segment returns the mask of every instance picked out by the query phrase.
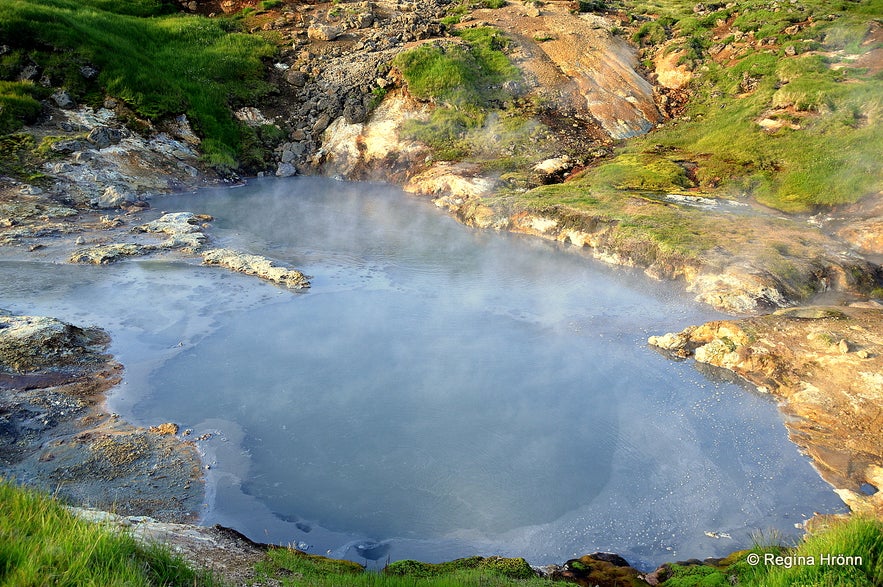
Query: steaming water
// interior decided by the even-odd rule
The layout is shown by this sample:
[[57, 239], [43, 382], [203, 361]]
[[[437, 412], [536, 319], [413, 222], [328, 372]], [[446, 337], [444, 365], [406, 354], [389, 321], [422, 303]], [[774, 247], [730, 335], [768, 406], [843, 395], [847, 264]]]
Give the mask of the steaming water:
[[[774, 403], [733, 383], [716, 382], [697, 372], [692, 362], [675, 363], [646, 347], [646, 337], [717, 317], [668, 286], [627, 271], [600, 266], [578, 253], [546, 242], [465, 228], [427, 204], [389, 187], [301, 178], [254, 182], [243, 188], [154, 201], [154, 208], [212, 213], [219, 244], [265, 255], [311, 274], [314, 287], [300, 295], [242, 275], [182, 262], [136, 260], [108, 267], [82, 267], [18, 261], [0, 262], [0, 297], [7, 308], [100, 325], [112, 332], [113, 351], [127, 368], [126, 382], [111, 397], [111, 407], [138, 424], [172, 421], [214, 438], [201, 443], [211, 467], [204, 521], [235, 527], [256, 540], [296, 544], [315, 553], [378, 561], [412, 558], [434, 561], [475, 554], [523, 555], [534, 564], [557, 563], [596, 550], [616, 551], [643, 568], [677, 558], [719, 555], [750, 543], [752, 530], [777, 528], [787, 533], [814, 510], [840, 510], [843, 505], [789, 441]], [[709, 538], [704, 532], [728, 533], [732, 538]]]

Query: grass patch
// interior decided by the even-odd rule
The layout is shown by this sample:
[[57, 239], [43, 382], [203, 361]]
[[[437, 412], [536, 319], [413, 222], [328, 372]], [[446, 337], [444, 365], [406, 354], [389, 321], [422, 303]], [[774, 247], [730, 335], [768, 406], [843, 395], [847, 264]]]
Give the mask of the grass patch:
[[[274, 54], [274, 47], [259, 37], [230, 31], [229, 21], [169, 13], [173, 3], [157, 0], [137, 0], [130, 2], [112, 2], [105, 0], [9, 0], [0, 4], [0, 35], [16, 51], [0, 68], [8, 75], [29, 62], [35, 62], [56, 86], [64, 87], [79, 100], [88, 102], [99, 99], [103, 91], [123, 100], [138, 116], [153, 119], [185, 112], [196, 130], [206, 140], [202, 146], [208, 160], [220, 166], [235, 167], [242, 132], [231, 115], [230, 107], [254, 101], [271, 90], [264, 80], [263, 59]], [[80, 74], [83, 65], [95, 66], [100, 73], [91, 83]]]
[[521, 75], [505, 54], [507, 39], [494, 28], [483, 27], [458, 31], [463, 43], [439, 43], [425, 44], [397, 56], [393, 64], [400, 69], [406, 81], [409, 93], [418, 99], [437, 104], [428, 120], [412, 120], [403, 126], [405, 136], [423, 142], [432, 148], [435, 156], [443, 160], [455, 160], [467, 158], [479, 149], [475, 143], [490, 113], [502, 110], [513, 97], [503, 89], [505, 83], [518, 80]]
[[39, 162], [45, 158], [38, 155], [36, 141], [32, 135], [25, 133], [14, 133], [0, 136], [0, 175], [10, 176], [27, 183], [38, 181], [44, 178], [43, 174], [34, 170], [37, 170]]
[[34, 122], [40, 114], [42, 107], [38, 100], [46, 93], [30, 82], [16, 82], [0, 81], [0, 134], [9, 133], [19, 129], [23, 124]]
[[636, 192], [623, 192], [602, 183], [595, 176], [588, 174], [579, 179], [562, 184], [543, 186], [517, 196], [517, 200], [529, 209], [541, 212], [550, 210], [570, 228], [593, 231], [598, 223], [611, 225], [606, 237], [615, 248], [627, 255], [639, 266], [648, 266], [667, 259], [697, 259], [706, 251], [717, 244], [716, 234], [704, 216], [695, 210], [671, 206]]
[[537, 578], [528, 564], [522, 559], [514, 559], [473, 557], [437, 564], [432, 564], [409, 560], [393, 562], [382, 572], [365, 571], [359, 564], [349, 561], [335, 560], [287, 549], [272, 549], [258, 567], [261, 579], [277, 579], [284, 585], [310, 585], [316, 587], [459, 587], [535, 587], [552, 585], [550, 581]]
[[0, 478], [0, 586], [51, 585], [60, 587], [90, 585], [115, 586], [172, 586], [215, 585], [220, 584], [207, 574], [193, 570], [182, 560], [163, 548], [142, 546], [129, 536], [113, 533], [97, 525], [78, 520], [58, 503], [43, 494], [19, 488]]
[[594, 172], [593, 182], [622, 190], [636, 190], [660, 192], [678, 191], [691, 187], [691, 183], [684, 168], [668, 158], [650, 153], [624, 153], [610, 162], [602, 165]]

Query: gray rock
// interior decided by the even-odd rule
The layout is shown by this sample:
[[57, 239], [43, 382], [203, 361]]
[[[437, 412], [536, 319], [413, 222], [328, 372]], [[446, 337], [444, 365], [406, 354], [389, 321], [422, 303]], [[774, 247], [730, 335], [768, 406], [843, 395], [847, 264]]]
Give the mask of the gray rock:
[[43, 193], [42, 189], [36, 186], [30, 185], [25, 185], [19, 190], [20, 194], [25, 195], [39, 195]]
[[307, 33], [309, 39], [323, 41], [333, 41], [340, 35], [340, 31], [337, 27], [321, 24], [316, 24], [309, 27]]
[[96, 78], [100, 74], [99, 70], [94, 67], [90, 65], [85, 65], [80, 68], [80, 73], [84, 78], [88, 80], [92, 80]]
[[277, 167], [275, 174], [278, 177], [290, 177], [296, 175], [297, 171], [295, 166], [291, 163], [287, 163], [283, 162], [285, 163], [280, 163]]
[[343, 114], [348, 124], [356, 124], [365, 122], [367, 118], [367, 111], [361, 102], [348, 102], [344, 107]]
[[92, 205], [101, 209], [111, 209], [118, 208], [126, 204], [135, 202], [137, 200], [136, 196], [124, 188], [112, 185], [105, 189], [101, 196], [92, 201]]
[[307, 277], [299, 271], [277, 266], [270, 260], [261, 256], [245, 254], [228, 249], [212, 249], [203, 253], [203, 261], [204, 265], [220, 266], [249, 275], [257, 276], [292, 289], [302, 289], [310, 286]]
[[16, 373], [25, 373], [55, 369], [68, 365], [73, 365], [99, 358], [107, 338], [96, 330], [79, 328], [53, 318], [34, 316], [20, 316], [0, 315], [0, 371]]
[[76, 139], [69, 139], [55, 142], [50, 145], [50, 149], [54, 152], [64, 154], [69, 154], [89, 149], [91, 145], [84, 141]]
[[33, 64], [29, 64], [23, 68], [19, 75], [19, 81], [33, 81], [39, 78], [40, 73], [38, 67]]
[[53, 94], [52, 94], [51, 98], [59, 108], [64, 109], [72, 109], [76, 107], [76, 103], [69, 94], [65, 91], [59, 91]]
[[122, 134], [119, 130], [108, 127], [96, 127], [87, 135], [87, 140], [99, 149], [106, 148], [113, 144], [118, 144], [122, 139]]
[[317, 135], [323, 132], [327, 128], [331, 121], [330, 116], [326, 113], [320, 116], [313, 125], [312, 130], [313, 134]]
[[76, 251], [68, 258], [70, 263], [103, 265], [115, 262], [125, 257], [143, 255], [153, 250], [153, 246], [131, 243], [114, 243], [116, 244], [99, 245]]

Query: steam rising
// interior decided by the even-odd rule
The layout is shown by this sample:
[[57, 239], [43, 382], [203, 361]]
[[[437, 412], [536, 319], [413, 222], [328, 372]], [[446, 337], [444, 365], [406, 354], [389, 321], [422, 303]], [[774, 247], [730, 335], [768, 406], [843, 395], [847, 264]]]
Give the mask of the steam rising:
[[[258, 540], [300, 544], [313, 551], [368, 560], [411, 557], [432, 560], [475, 554], [525, 555], [531, 563], [549, 563], [601, 549], [618, 552], [646, 567], [678, 555], [712, 556], [750, 543], [749, 531], [774, 525], [786, 531], [805, 513], [839, 504], [789, 442], [773, 405], [733, 385], [711, 383], [685, 363], [675, 364], [645, 348], [647, 333], [672, 331], [713, 316], [662, 285], [649, 285], [642, 276], [599, 266], [548, 243], [465, 228], [424, 203], [385, 186], [300, 179], [258, 182], [241, 189], [161, 201], [155, 206], [213, 214], [220, 245], [268, 256], [313, 276], [308, 294], [293, 294], [243, 276], [220, 274], [202, 268], [132, 263], [112, 270], [112, 288], [81, 284], [66, 293], [97, 306], [122, 296], [127, 301], [106, 306], [120, 316], [112, 332], [127, 365], [137, 352], [155, 359], [130, 369], [123, 414], [144, 422], [175, 421], [197, 433], [215, 429], [219, 437], [206, 443], [216, 497], [205, 522], [230, 524]], [[182, 350], [169, 351], [186, 325], [192, 329]], [[170, 275], [179, 275], [166, 290], [168, 298], [152, 293]], [[731, 533], [734, 541], [711, 541], [703, 531]], [[163, 327], [154, 332], [143, 315], [156, 312]], [[140, 268], [155, 267], [154, 278]]]

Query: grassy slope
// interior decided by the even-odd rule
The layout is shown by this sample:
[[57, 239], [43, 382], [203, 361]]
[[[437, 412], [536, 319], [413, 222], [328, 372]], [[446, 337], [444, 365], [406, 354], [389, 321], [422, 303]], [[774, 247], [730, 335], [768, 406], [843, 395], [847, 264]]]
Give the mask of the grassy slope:
[[[709, 14], [694, 15], [693, 2], [622, 0], [623, 9], [646, 20], [633, 38], [648, 47], [648, 55], [667, 42], [666, 51], [684, 51], [683, 60], [694, 69], [693, 96], [683, 119], [628, 144], [609, 166], [619, 166], [624, 158], [668, 148], [666, 154], [652, 156], [658, 161], [691, 161], [697, 163], [696, 188], [719, 195], [749, 194], [764, 204], [791, 213], [856, 201], [883, 188], [883, 170], [878, 162], [883, 143], [883, 75], [850, 65], [860, 54], [879, 47], [879, 43], [864, 43], [873, 22], [883, 20], [883, 0], [777, 2], [768, 0], [745, 0], [726, 8], [724, 3], [707, 3]], [[616, 174], [620, 187], [636, 188], [637, 174]], [[766, 117], [786, 124], [776, 132], [765, 131], [758, 122]], [[735, 49], [731, 58], [713, 58], [727, 45]], [[676, 191], [684, 188], [683, 182], [674, 181], [657, 187]]]
[[[856, 56], [877, 46], [863, 42], [874, 21], [883, 18], [883, 0], [859, 0], [842, 2], [747, 0], [725, 8], [724, 2], [708, 3], [708, 14], [693, 13], [694, 2], [681, 0], [616, 0], [604, 3], [606, 9], [631, 15], [634, 41], [642, 46], [649, 67], [655, 53], [677, 51], [693, 72], [692, 95], [684, 115], [649, 134], [619, 144], [612, 158], [566, 183], [520, 192], [516, 182], [509, 200], [519, 207], [568, 216], [575, 225], [607, 222], [614, 247], [640, 265], [720, 262], [709, 259], [749, 259], [795, 287], [789, 294], [801, 299], [813, 293], [803, 280], [816, 269], [810, 265], [826, 249], [822, 238], [773, 217], [745, 219], [659, 202], [659, 194], [687, 193], [719, 198], [750, 196], [765, 205], [791, 213], [855, 201], [883, 189], [883, 169], [878, 162], [883, 143], [883, 76], [849, 66]], [[525, 169], [545, 156], [535, 147], [543, 143], [542, 124], [530, 131], [530, 105], [490, 99], [482, 92], [451, 93], [462, 79], [466, 87], [481, 88], [482, 64], [454, 58], [464, 50], [426, 47], [400, 56], [397, 62], [413, 94], [441, 105], [428, 123], [414, 122], [406, 130], [431, 146], [437, 159], [467, 159], [504, 173]], [[507, 133], [487, 130], [488, 111], [513, 122], [514, 149], [505, 145]], [[494, 149], [481, 153], [481, 138], [491, 134], [500, 138]], [[765, 118], [782, 121], [783, 128], [771, 133], [757, 123]], [[721, 47], [735, 48], [732, 59], [715, 61]], [[424, 72], [431, 72], [433, 80], [454, 80], [434, 85], [423, 83]], [[498, 42], [493, 48], [504, 58], [505, 46]], [[463, 65], [474, 69], [464, 75]], [[467, 38], [467, 48], [477, 43]]]
[[96, 525], [78, 520], [58, 503], [41, 494], [17, 488], [0, 478], [0, 586], [54, 585], [60, 587], [90, 586], [109, 586], [210, 585], [217, 584], [210, 576], [192, 569], [180, 559], [161, 548], [144, 548], [128, 536], [112, 534]]
[[[204, 136], [203, 151], [211, 164], [235, 167], [242, 133], [229, 111], [231, 105], [256, 100], [271, 89], [263, 80], [265, 70], [262, 59], [273, 54], [274, 48], [259, 37], [230, 31], [231, 22], [168, 13], [171, 4], [162, 0], [133, 0], [125, 3], [106, 0], [6, 0], [0, 4], [0, 39], [12, 49], [0, 57], [0, 79], [10, 80], [0, 84], [0, 132], [13, 131], [11, 118], [26, 120], [35, 117], [34, 100], [47, 92], [31, 83], [14, 83], [23, 67], [35, 62], [56, 86], [63, 86], [80, 101], [99, 103], [105, 92], [126, 102], [138, 115], [152, 119], [186, 112], [200, 136]], [[89, 82], [79, 73], [83, 65], [95, 66], [100, 72], [95, 82]]]
[[[506, 54], [508, 40], [493, 27], [479, 27], [454, 31], [462, 43], [446, 42], [426, 44], [400, 54], [394, 62], [406, 80], [409, 92], [418, 99], [433, 102], [437, 105], [428, 121], [410, 121], [403, 127], [407, 136], [425, 143], [432, 148], [435, 158], [442, 160], [467, 160], [481, 164], [486, 170], [505, 171], [525, 166], [532, 160], [528, 154], [537, 154], [537, 143], [543, 143], [543, 129], [530, 121], [516, 104], [511, 93], [505, 90], [506, 83], [520, 81], [521, 73], [509, 60]], [[459, 4], [453, 11], [458, 12], [463, 7]]]

